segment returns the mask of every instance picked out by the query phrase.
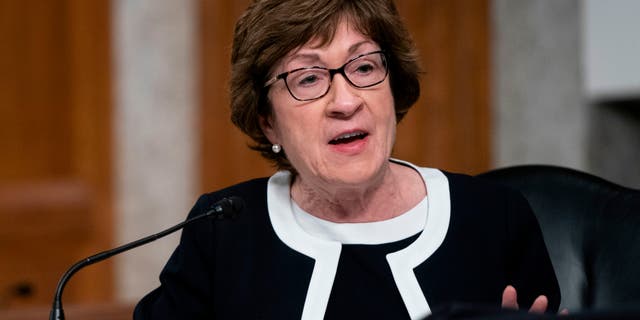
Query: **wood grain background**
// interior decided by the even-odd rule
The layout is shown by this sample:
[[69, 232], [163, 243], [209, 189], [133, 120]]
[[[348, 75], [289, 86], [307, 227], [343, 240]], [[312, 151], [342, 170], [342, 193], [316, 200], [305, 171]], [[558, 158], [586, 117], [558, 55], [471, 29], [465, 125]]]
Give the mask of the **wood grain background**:
[[[114, 170], [111, 114], [113, 110], [111, 55], [111, 3], [107, 0], [23, 0], [0, 0], [0, 312], [19, 308], [48, 306], [58, 279], [65, 269], [80, 258], [112, 246], [114, 223], [112, 179]], [[489, 140], [491, 127], [489, 56], [489, 37], [488, 0], [401, 0], [396, 2], [417, 44], [425, 73], [422, 80], [422, 96], [399, 127], [394, 156], [421, 165], [474, 174], [489, 169], [491, 152]], [[272, 174], [273, 170], [259, 155], [245, 147], [248, 141], [229, 121], [228, 94], [229, 55], [233, 25], [248, 1], [197, 0], [197, 36], [199, 47], [199, 75], [198, 82], [200, 137], [199, 155], [200, 191], [209, 191], [250, 178]], [[113, 301], [112, 265], [106, 262], [83, 270], [65, 291], [65, 302], [71, 304], [89, 304]], [[120, 308], [125, 315], [131, 307]]]

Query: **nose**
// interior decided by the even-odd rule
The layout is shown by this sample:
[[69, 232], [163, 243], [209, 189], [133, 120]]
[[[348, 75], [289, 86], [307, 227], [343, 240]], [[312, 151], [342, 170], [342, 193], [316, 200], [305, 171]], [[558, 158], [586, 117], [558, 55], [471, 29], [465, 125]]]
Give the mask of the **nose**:
[[363, 101], [359, 93], [359, 89], [354, 87], [340, 74], [337, 74], [333, 76], [331, 87], [328, 94], [330, 99], [326, 108], [327, 115], [336, 118], [350, 118], [362, 107]]

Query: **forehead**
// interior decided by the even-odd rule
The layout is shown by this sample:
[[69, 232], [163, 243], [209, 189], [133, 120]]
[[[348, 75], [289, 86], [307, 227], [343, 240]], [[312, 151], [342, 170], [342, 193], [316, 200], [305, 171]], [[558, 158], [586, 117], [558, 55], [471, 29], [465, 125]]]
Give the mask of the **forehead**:
[[281, 61], [280, 65], [286, 65], [292, 62], [303, 61], [322, 61], [335, 59], [340, 60], [347, 59], [356, 54], [369, 50], [379, 50], [378, 46], [373, 40], [356, 29], [347, 21], [341, 20], [337, 26], [334, 33], [330, 39], [315, 37], [302, 46], [291, 51]]

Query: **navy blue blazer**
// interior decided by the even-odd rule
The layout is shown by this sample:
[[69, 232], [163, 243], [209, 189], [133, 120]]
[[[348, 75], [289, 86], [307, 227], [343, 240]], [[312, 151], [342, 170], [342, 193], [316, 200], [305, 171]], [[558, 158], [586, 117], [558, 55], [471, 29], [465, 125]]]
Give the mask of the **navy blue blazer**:
[[[395, 314], [394, 319], [417, 319], [427, 315], [434, 309], [455, 303], [500, 307], [502, 291], [508, 283], [517, 288], [520, 308], [528, 308], [537, 296], [543, 294], [549, 298], [549, 312], [556, 312], [560, 302], [560, 290], [537, 221], [526, 200], [517, 192], [469, 176], [443, 172], [433, 169], [418, 168], [425, 179], [430, 204], [427, 225], [422, 233], [405, 241], [403, 253], [387, 258], [390, 275], [385, 278], [396, 288], [384, 291], [383, 296], [368, 297], [367, 292], [340, 298], [341, 303], [335, 303], [336, 271], [341, 260], [341, 245], [319, 243], [296, 230], [295, 223], [289, 225], [286, 206], [281, 203], [288, 194], [288, 175], [279, 173], [269, 178], [255, 179], [200, 197], [188, 216], [199, 215], [222, 197], [239, 196], [246, 200], [245, 210], [234, 219], [202, 221], [185, 228], [178, 246], [160, 274], [161, 286], [144, 297], [135, 308], [134, 319], [311, 319], [336, 318], [328, 314], [362, 318], [368, 311], [377, 316]], [[375, 281], [368, 286], [377, 286]]]

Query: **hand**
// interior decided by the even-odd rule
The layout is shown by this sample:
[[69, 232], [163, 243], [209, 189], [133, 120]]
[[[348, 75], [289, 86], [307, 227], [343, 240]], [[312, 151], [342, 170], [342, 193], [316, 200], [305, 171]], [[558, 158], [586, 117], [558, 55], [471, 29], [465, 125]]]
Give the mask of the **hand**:
[[[517, 291], [513, 286], [509, 285], [503, 290], [502, 301], [502, 308], [509, 309], [520, 310], [517, 302]], [[532, 305], [529, 310], [530, 313], [544, 313], [548, 306], [548, 300], [546, 296], [540, 294], [534, 301]], [[568, 315], [569, 313], [568, 309], [564, 308], [557, 314], [562, 315]]]
[[[509, 309], [519, 310], [519, 306], [517, 300], [517, 291], [513, 286], [509, 285], [503, 290], [502, 301], [502, 308]], [[544, 313], [548, 306], [548, 300], [546, 296], [540, 294], [534, 301], [529, 310], [530, 313]]]

